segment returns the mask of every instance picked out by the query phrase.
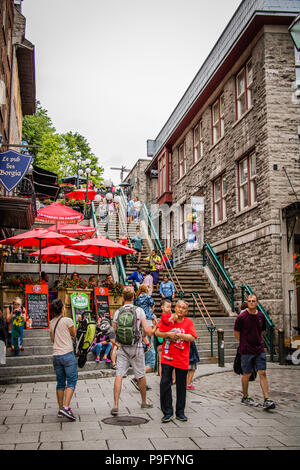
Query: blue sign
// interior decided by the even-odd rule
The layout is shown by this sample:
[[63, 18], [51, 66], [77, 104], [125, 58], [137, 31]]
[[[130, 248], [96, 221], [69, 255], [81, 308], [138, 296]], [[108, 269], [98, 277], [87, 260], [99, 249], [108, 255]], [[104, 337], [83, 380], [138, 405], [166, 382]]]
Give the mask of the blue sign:
[[0, 184], [9, 192], [13, 190], [22, 180], [28, 171], [30, 165], [33, 159], [32, 155], [27, 155], [21, 154], [12, 150], [10, 150], [0, 154]]

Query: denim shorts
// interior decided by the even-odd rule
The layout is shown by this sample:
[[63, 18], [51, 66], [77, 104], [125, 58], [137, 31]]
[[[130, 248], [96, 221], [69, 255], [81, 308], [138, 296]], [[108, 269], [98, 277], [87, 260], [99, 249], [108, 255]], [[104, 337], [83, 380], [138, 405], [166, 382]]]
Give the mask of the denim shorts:
[[266, 370], [266, 352], [255, 355], [251, 354], [242, 354], [241, 357], [241, 364], [242, 370], [244, 374], [251, 374], [252, 372], [253, 364], [255, 364], [257, 370]]
[[53, 365], [56, 373], [57, 381], [57, 385], [56, 390], [65, 390], [67, 381], [67, 388], [75, 389], [77, 381], [78, 373], [77, 364], [75, 356], [73, 352], [71, 352], [63, 355], [53, 356]]

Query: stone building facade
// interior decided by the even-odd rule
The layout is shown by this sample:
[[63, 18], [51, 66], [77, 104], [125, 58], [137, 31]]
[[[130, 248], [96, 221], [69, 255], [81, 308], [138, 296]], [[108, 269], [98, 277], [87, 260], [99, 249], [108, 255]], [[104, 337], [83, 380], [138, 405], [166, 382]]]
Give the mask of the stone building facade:
[[8, 150], [8, 144], [15, 145], [20, 145], [22, 140], [22, 124], [23, 116], [29, 114], [34, 114], [36, 93], [35, 84], [35, 57], [34, 46], [25, 37], [26, 20], [21, 11], [21, 1], [13, 0], [0, 0], [0, 23], [2, 27], [0, 31], [1, 58], [0, 75], [0, 132], [3, 138], [3, 146], [2, 151]]
[[155, 199], [152, 194], [152, 178], [147, 178], [145, 171], [149, 163], [149, 158], [147, 159], [139, 159], [125, 178], [124, 182], [130, 184], [128, 194], [133, 198], [138, 197], [141, 202], [144, 203]]
[[[297, 196], [300, 192], [300, 160], [299, 145], [300, 101], [296, 94], [295, 48], [288, 32], [288, 27], [300, 10], [300, 1], [278, 1], [275, 7], [270, 0], [246, 0], [241, 4], [216, 45], [158, 136], [150, 145], [153, 159], [145, 171], [149, 175], [151, 168], [158, 167], [158, 196], [156, 202], [162, 208], [168, 207], [163, 218], [165, 229], [163, 236], [165, 245], [171, 245], [175, 253], [188, 243], [187, 215], [191, 209], [191, 196], [202, 197], [205, 205], [203, 231], [203, 240], [210, 243], [224, 265], [236, 286], [236, 305], [240, 304], [240, 284], [248, 284], [257, 294], [262, 304], [269, 313], [277, 328], [284, 327], [288, 337], [291, 323], [300, 326], [300, 303], [292, 281], [293, 255], [300, 244], [300, 226], [296, 217], [300, 215]], [[199, 252], [192, 252], [192, 257], [198, 256]]]

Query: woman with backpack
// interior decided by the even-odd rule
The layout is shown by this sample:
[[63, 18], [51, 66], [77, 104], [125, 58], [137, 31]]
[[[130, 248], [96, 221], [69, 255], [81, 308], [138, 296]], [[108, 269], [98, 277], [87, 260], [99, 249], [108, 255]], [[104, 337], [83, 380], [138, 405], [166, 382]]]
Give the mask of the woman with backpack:
[[50, 323], [50, 338], [53, 343], [53, 364], [57, 379], [56, 395], [59, 408], [58, 415], [59, 417], [64, 416], [73, 421], [77, 420], [70, 407], [70, 403], [74, 393], [77, 382], [78, 372], [76, 359], [74, 353], [73, 340], [76, 335], [76, 330], [72, 319], [64, 316], [65, 311], [65, 307], [61, 299], [57, 299], [52, 302], [51, 307], [54, 317]]

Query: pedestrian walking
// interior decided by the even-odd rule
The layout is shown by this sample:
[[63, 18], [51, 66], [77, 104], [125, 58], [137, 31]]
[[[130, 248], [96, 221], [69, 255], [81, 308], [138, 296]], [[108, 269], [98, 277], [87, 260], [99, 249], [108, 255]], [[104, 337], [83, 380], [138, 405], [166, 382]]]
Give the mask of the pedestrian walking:
[[155, 250], [152, 250], [151, 256], [146, 257], [145, 260], [148, 261], [149, 265], [150, 272], [153, 278], [153, 284], [158, 292], [159, 288], [159, 268], [161, 264], [161, 256], [157, 255]]
[[248, 394], [248, 390], [249, 382], [254, 364], [259, 375], [261, 388], [263, 393], [264, 398], [263, 409], [274, 409], [276, 405], [269, 397], [269, 390], [266, 372], [266, 353], [264, 347], [263, 334], [266, 329], [266, 321], [264, 315], [258, 309], [258, 297], [254, 294], [250, 294], [247, 300], [248, 306], [236, 319], [234, 327], [234, 333], [235, 337], [239, 342], [239, 351], [241, 355], [242, 381], [242, 386], [243, 396], [241, 402], [243, 405], [256, 406], [260, 405], [252, 399]]
[[137, 263], [138, 264], [140, 263], [141, 259], [142, 250], [143, 246], [143, 240], [139, 231], [137, 231], [135, 236], [131, 239], [132, 247], [138, 254]]
[[[143, 309], [145, 313], [148, 326], [152, 326], [154, 318], [154, 309], [155, 303], [153, 299], [149, 293], [148, 287], [142, 284], [138, 289], [136, 293], [135, 305]], [[147, 336], [143, 336], [143, 341], [146, 347], [146, 353], [151, 349], [151, 337], [149, 341]]]
[[118, 409], [123, 377], [126, 376], [129, 367], [132, 367], [134, 376], [138, 380], [141, 397], [141, 409], [148, 409], [153, 407], [152, 403], [147, 403], [146, 398], [145, 356], [142, 344], [142, 335], [140, 329], [142, 326], [147, 336], [151, 337], [156, 330], [157, 325], [150, 327], [147, 324], [145, 313], [141, 308], [133, 305], [134, 297], [134, 291], [132, 287], [125, 287], [123, 293], [123, 298], [124, 304], [115, 314], [113, 320], [113, 325], [116, 335], [116, 342], [120, 345], [117, 356], [117, 364], [116, 375], [114, 383], [114, 405], [110, 412], [113, 416], [117, 415], [120, 409]]
[[57, 299], [52, 302], [51, 307], [54, 317], [50, 323], [50, 338], [53, 343], [53, 364], [57, 380], [56, 393], [59, 410], [58, 417], [64, 416], [74, 422], [76, 419], [70, 406], [71, 401], [76, 387], [78, 374], [77, 364], [74, 353], [73, 340], [76, 334], [76, 330], [72, 319], [64, 316], [65, 311], [65, 307], [61, 299]]
[[145, 276], [142, 284], [147, 286], [149, 291], [149, 295], [151, 295], [152, 297], [153, 289], [153, 278], [150, 273], [150, 269], [148, 267], [145, 271]]
[[106, 205], [103, 200], [101, 200], [98, 207], [97, 214], [100, 219], [100, 222], [104, 220], [106, 216], [107, 211], [106, 206]]
[[[127, 248], [129, 241], [126, 235], [124, 234], [120, 237], [119, 243]], [[125, 254], [121, 256], [123, 263], [125, 269], [127, 266], [127, 255]]]
[[163, 299], [167, 299], [171, 301], [174, 300], [175, 296], [175, 288], [173, 282], [169, 279], [168, 275], [165, 274], [163, 277], [163, 280], [160, 285], [160, 294], [162, 298]]
[[135, 221], [138, 222], [139, 220], [141, 208], [142, 204], [138, 197], [136, 196], [134, 199], [135, 218]]
[[[176, 328], [181, 332], [161, 332], [159, 322], [156, 336], [164, 338], [161, 358], [162, 374], [160, 385], [160, 399], [161, 409], [163, 413], [162, 422], [164, 423], [168, 422], [172, 419], [174, 411], [172, 401], [172, 376], [173, 370], [175, 370], [176, 382], [176, 419], [186, 422], [188, 418], [185, 416], [186, 392], [186, 384], [187, 374], [189, 367], [189, 360], [190, 344], [198, 337], [192, 320], [186, 317], [188, 310], [188, 304], [180, 299], [175, 306], [175, 311], [176, 321], [170, 327], [170, 329]], [[166, 339], [173, 341], [170, 346], [170, 351], [172, 358], [171, 362], [164, 357], [164, 350]], [[180, 340], [180, 348], [176, 346], [175, 341]]]
[[127, 279], [133, 282], [133, 286], [135, 291], [137, 291], [137, 290], [143, 282], [144, 280], [144, 276], [142, 271], [142, 267], [139, 265], [138, 264], [136, 271], [133, 272]]
[[128, 223], [131, 223], [133, 220], [133, 216], [134, 218], [135, 214], [134, 200], [131, 198], [128, 202], [127, 207]]

